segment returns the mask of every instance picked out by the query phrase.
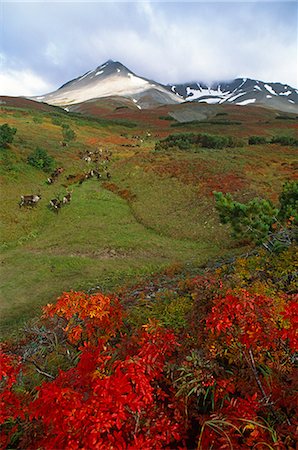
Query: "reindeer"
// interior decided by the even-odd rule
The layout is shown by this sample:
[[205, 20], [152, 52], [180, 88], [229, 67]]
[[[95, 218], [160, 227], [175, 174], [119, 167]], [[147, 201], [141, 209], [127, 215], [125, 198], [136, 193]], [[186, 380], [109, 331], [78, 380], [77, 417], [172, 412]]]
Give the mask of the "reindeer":
[[47, 180], [48, 184], [53, 184], [60, 174], [64, 172], [64, 168], [63, 167], [59, 167], [54, 170], [54, 171]]
[[19, 207], [26, 206], [36, 206], [39, 201], [40, 201], [41, 197], [40, 193], [39, 195], [21, 195], [21, 199], [19, 203]]
[[73, 190], [69, 191], [71, 192], [67, 191], [67, 194], [63, 196], [62, 201], [63, 205], [69, 203], [70, 203], [70, 202], [72, 198], [72, 196]]
[[58, 198], [55, 198], [51, 200], [50, 200], [49, 205], [52, 209], [53, 208], [56, 213], [58, 213], [63, 204], [58, 195]]
[[99, 170], [100, 169], [94, 169], [93, 171], [95, 176], [96, 176], [98, 180], [100, 180], [102, 176]]

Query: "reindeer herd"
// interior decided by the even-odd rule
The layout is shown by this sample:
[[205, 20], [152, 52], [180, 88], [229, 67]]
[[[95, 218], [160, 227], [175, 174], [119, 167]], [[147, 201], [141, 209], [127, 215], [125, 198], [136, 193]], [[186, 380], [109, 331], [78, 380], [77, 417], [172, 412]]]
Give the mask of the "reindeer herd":
[[[85, 161], [89, 165], [93, 164], [93, 167], [82, 173], [76, 174], [69, 174], [66, 178], [68, 185], [78, 183], [79, 186], [85, 181], [91, 178], [95, 177], [99, 180], [103, 180], [105, 176], [108, 181], [111, 177], [108, 167], [112, 153], [110, 150], [97, 149], [94, 151], [87, 150], [79, 153], [80, 158]], [[66, 184], [62, 185], [66, 188], [66, 194], [57, 194], [56, 198], [51, 199], [48, 206], [51, 209], [55, 212], [58, 213], [61, 208], [71, 202], [72, 198], [73, 188], [70, 192]], [[25, 195], [21, 195], [21, 199], [19, 203], [19, 207], [35, 207], [42, 197], [39, 191], [38, 194]], [[65, 169], [62, 167], [57, 167], [47, 179], [46, 184], [50, 185], [56, 182]]]

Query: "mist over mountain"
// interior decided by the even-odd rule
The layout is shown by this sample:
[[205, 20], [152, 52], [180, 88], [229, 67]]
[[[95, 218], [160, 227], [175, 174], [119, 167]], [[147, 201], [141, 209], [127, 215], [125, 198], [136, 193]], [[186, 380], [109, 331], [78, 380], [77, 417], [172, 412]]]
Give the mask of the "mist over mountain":
[[256, 105], [276, 109], [281, 111], [298, 113], [298, 91], [287, 84], [267, 82], [246, 78], [239, 78], [229, 81], [220, 81], [209, 84], [202, 82], [194, 82], [181, 84], [165, 85], [135, 74], [118, 61], [109, 60], [95, 69], [69, 81], [53, 92], [33, 98], [51, 105], [65, 107], [96, 99], [118, 96], [129, 99], [140, 109], [156, 107], [160, 105], [187, 102], [194, 102], [214, 104]]

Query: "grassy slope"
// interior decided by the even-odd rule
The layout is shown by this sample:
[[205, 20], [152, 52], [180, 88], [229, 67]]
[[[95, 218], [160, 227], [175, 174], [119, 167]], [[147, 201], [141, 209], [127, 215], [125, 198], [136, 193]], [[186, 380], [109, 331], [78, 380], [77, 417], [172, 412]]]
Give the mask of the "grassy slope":
[[[68, 122], [77, 133], [77, 140], [65, 149], [60, 146], [61, 128], [52, 124], [49, 114], [2, 108], [0, 121], [17, 127], [18, 131], [11, 150], [2, 151], [3, 167], [1, 172], [2, 186], [1, 192], [3, 211], [1, 234], [3, 250], [1, 260], [1, 325], [4, 333], [17, 328], [22, 321], [40, 313], [40, 305], [54, 300], [63, 290], [92, 288], [97, 286], [106, 291], [133, 280], [138, 276], [149, 274], [170, 264], [191, 262], [198, 265], [210, 258], [224, 254], [231, 245], [226, 230], [219, 226], [211, 193], [213, 189], [232, 191], [240, 198], [265, 194], [275, 200], [283, 181], [294, 174], [294, 149], [277, 146], [253, 147], [215, 151], [201, 149], [196, 153], [153, 154], [156, 136], [177, 132], [185, 132], [184, 128], [171, 127], [171, 122], [158, 119], [161, 113], [157, 112], [155, 124], [153, 113], [140, 115], [141, 119], [135, 128], [126, 127], [105, 121], [97, 122], [68, 117], [62, 120]], [[45, 206], [59, 192], [66, 192], [62, 185], [68, 173], [83, 173], [88, 167], [78, 156], [79, 149], [94, 149], [95, 145], [113, 150], [112, 181], [120, 190], [125, 189], [134, 196], [130, 202], [103, 188], [100, 182], [92, 180], [74, 188], [72, 203], [64, 207], [57, 216]], [[37, 145], [46, 149], [66, 171], [57, 184], [49, 186], [45, 184], [46, 174], [25, 164], [27, 156]], [[36, 193], [40, 190], [43, 199], [35, 209], [18, 208], [18, 201], [21, 194]], [[203, 124], [189, 127], [189, 131], [204, 131], [239, 135], [239, 126], [234, 128]], [[278, 125], [291, 132], [292, 123], [278, 122], [272, 118], [268, 126], [268, 134], [273, 134]], [[248, 122], [247, 129], [255, 131], [262, 118], [257, 117], [257, 122]], [[135, 119], [139, 116], [118, 117], [120, 119]], [[33, 122], [37, 116], [42, 118], [42, 123]], [[144, 137], [142, 143], [136, 136]], [[149, 129], [151, 136], [146, 136]]]

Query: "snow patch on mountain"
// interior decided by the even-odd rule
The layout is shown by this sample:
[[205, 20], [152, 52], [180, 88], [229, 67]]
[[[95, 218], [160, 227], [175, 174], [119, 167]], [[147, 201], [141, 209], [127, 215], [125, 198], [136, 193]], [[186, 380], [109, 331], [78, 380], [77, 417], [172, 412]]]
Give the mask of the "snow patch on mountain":
[[219, 103], [219, 99], [215, 97], [208, 97], [210, 98], [199, 99], [199, 102], [202, 103], [204, 102], [208, 104], [215, 104]]
[[92, 71], [89, 71], [81, 77], [78, 79], [82, 80], [89, 75]]
[[228, 102], [233, 102], [233, 101], [241, 96], [245, 95], [245, 92], [241, 92], [243, 93], [240, 93], [236, 95], [232, 96], [228, 98], [227, 99]]
[[235, 103], [238, 105], [247, 105], [253, 103], [257, 102], [256, 101], [255, 97], [254, 99], [250, 99], [244, 100], [240, 102]]
[[270, 85], [266, 84], [264, 84], [264, 86], [270, 93], [274, 95], [278, 95], [273, 89]]

